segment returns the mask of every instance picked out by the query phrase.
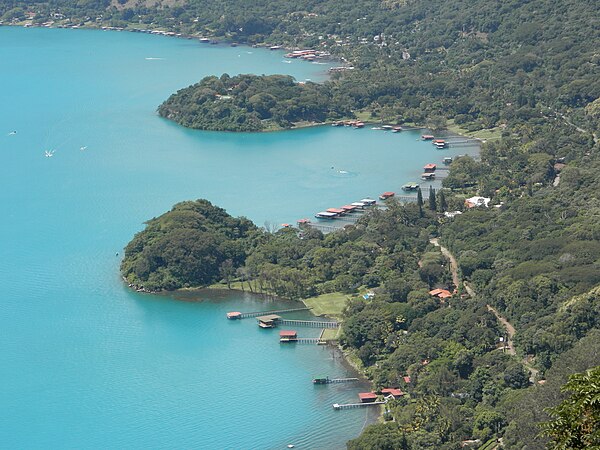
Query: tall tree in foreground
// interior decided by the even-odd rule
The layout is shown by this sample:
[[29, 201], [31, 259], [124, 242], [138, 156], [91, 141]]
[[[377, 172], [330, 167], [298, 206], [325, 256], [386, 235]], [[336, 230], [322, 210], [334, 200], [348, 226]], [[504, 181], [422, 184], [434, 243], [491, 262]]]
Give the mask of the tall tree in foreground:
[[437, 208], [437, 204], [435, 190], [430, 185], [429, 192], [429, 208], [430, 210], [435, 212]]
[[419, 210], [419, 216], [422, 217], [423, 217], [423, 209], [422, 211], [423, 203], [423, 198], [421, 189], [420, 188], [417, 188], [417, 203]]
[[600, 449], [600, 365], [583, 373], [571, 375], [570, 379], [562, 388], [562, 392], [571, 392], [571, 395], [556, 407], [547, 410], [555, 419], [542, 425], [544, 434], [552, 439], [549, 448], [555, 450], [580, 449]]

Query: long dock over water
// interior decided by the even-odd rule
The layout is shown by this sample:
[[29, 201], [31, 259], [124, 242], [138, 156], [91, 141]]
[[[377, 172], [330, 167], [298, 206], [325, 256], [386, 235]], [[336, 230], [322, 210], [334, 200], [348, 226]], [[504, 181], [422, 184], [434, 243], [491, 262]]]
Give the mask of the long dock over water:
[[365, 407], [369, 406], [386, 404], [388, 402], [384, 401], [375, 401], [377, 402], [359, 403], [341, 404], [337, 404], [337, 403], [332, 405], [335, 410], [339, 410], [355, 408]]
[[277, 319], [276, 322], [277, 324], [288, 325], [292, 325], [309, 327], [318, 328], [338, 328], [340, 323], [333, 321], [311, 321], [305, 320], [283, 319]]
[[267, 315], [279, 313], [284, 313], [309, 310], [312, 308], [304, 307], [297, 308], [278, 310], [266, 311], [244, 312], [246, 313], [240, 312], [233, 312], [227, 313], [227, 319], [241, 319], [261, 316], [263, 315]]

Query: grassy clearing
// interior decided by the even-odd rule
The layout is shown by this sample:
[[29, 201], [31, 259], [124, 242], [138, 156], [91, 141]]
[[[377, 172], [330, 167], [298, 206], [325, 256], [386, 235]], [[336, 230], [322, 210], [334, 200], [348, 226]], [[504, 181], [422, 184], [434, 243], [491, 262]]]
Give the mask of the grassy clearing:
[[339, 318], [341, 318], [343, 310], [348, 299], [347, 295], [340, 293], [331, 293], [325, 294], [303, 300], [307, 307], [312, 308], [312, 313], [318, 316], [324, 315]]
[[336, 329], [325, 329], [323, 333], [322, 338], [325, 340], [338, 340], [342, 329], [338, 328]]
[[[211, 285], [207, 286], [207, 289], [218, 289], [227, 290], [228, 288], [227, 284], [219, 282]], [[238, 281], [234, 281], [230, 283], [230, 289], [233, 290], [243, 290], [242, 287], [242, 282]], [[247, 283], [244, 283], [244, 288], [248, 291], [248, 287]]]
[[501, 138], [502, 129], [498, 127], [487, 129], [478, 130], [472, 132], [460, 127], [459, 125], [455, 124], [453, 120], [449, 120], [447, 123], [447, 129], [452, 132], [458, 134], [469, 137], [476, 138], [484, 140], [492, 140]]

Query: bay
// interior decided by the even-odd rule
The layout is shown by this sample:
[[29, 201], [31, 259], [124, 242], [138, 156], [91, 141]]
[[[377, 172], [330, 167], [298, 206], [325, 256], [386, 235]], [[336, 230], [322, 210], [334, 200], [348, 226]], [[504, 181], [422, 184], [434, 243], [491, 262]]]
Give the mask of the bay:
[[244, 47], [209, 46], [190, 40], [114, 32], [0, 27], [0, 269], [2, 288], [0, 311], [0, 405], [0, 441], [6, 448], [283, 448], [290, 442], [301, 448], [344, 448], [346, 440], [355, 436], [370, 419], [365, 410], [332, 411], [331, 403], [354, 401], [360, 386], [315, 387], [309, 382], [316, 374], [345, 375], [350, 372], [331, 351], [315, 346], [280, 346], [275, 332], [258, 329], [252, 319], [233, 323], [224, 319], [225, 311], [270, 309], [287, 303], [266, 304], [260, 299], [241, 293], [204, 292], [193, 302], [131, 292], [120, 280], [118, 269], [123, 247], [148, 219], [161, 214], [178, 201], [205, 197], [235, 215], [245, 215], [260, 225], [286, 222], [388, 190], [418, 178], [424, 163], [438, 162], [452, 151], [436, 151], [413, 132], [394, 134], [370, 130], [323, 127], [264, 134], [235, 134], [187, 130], [157, 116], [156, 107], [170, 94], [213, 73], [288, 73], [300, 80], [324, 80], [327, 66], [296, 62], [284, 64], [283, 53]]

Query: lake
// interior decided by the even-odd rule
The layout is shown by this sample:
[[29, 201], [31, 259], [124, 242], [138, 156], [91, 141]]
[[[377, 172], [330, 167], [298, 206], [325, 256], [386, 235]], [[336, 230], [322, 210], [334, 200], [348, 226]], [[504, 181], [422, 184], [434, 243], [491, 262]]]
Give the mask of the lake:
[[[0, 117], [0, 206], [0, 279], [2, 283], [2, 306], [0, 310], [0, 398], [4, 413], [0, 417], [0, 442], [7, 448], [240, 448], [277, 449], [292, 443], [298, 448], [344, 448], [346, 440], [356, 436], [371, 419], [366, 410], [333, 411], [331, 404], [356, 401], [357, 385], [313, 386], [310, 380], [317, 375], [343, 376], [351, 373], [332, 350], [310, 345], [280, 346], [275, 330], [259, 330], [254, 320], [226, 321], [226, 311], [274, 309], [290, 303], [270, 303], [239, 292], [203, 292], [193, 302], [132, 292], [121, 282], [118, 271], [122, 249], [148, 218], [160, 215], [178, 201], [205, 197], [234, 215], [245, 215], [260, 225], [288, 223], [322, 210], [391, 190], [419, 177], [423, 165], [456, 152], [435, 150], [415, 132], [389, 133], [375, 130], [325, 127], [261, 134], [238, 134], [187, 130], [157, 116], [156, 108], [168, 95], [213, 73], [288, 73], [300, 80], [324, 80], [327, 66], [296, 61], [284, 63], [283, 53], [245, 47], [209, 46], [196, 41], [121, 32], [0, 27], [1, 92]], [[318, 330], [302, 329], [301, 336], [313, 336]]]

